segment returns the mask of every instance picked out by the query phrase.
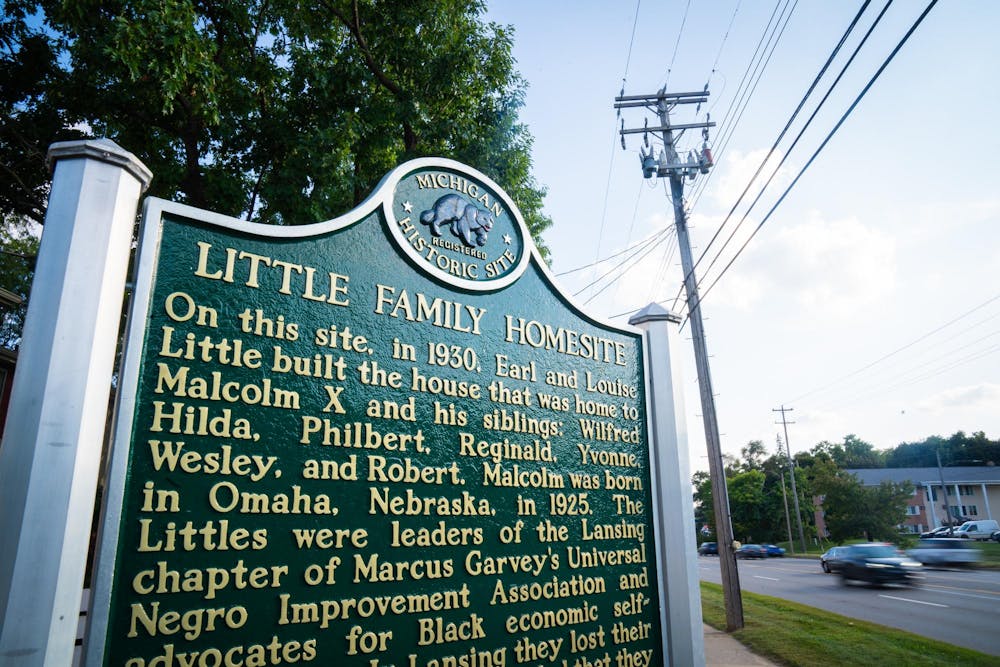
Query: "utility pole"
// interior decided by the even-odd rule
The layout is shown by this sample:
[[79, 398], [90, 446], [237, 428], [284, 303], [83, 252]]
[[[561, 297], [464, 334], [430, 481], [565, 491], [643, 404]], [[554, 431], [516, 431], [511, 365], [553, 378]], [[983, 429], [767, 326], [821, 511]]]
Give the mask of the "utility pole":
[[[792, 555], [795, 556], [794, 542], [792, 534], [788, 504], [787, 500], [786, 487], [784, 479], [784, 469], [781, 472], [781, 484], [788, 539], [790, 550]], [[778, 434], [777, 439], [778, 452], [780, 456], [784, 448], [783, 447], [781, 438]]]
[[772, 409], [773, 412], [780, 412], [785, 435], [785, 444], [790, 474], [792, 491], [799, 535], [803, 550], [804, 555], [807, 551], [806, 540], [805, 540], [800, 508], [798, 495], [797, 494], [794, 470], [794, 461], [791, 456], [790, 451], [790, 445], [787, 432], [787, 425], [795, 422], [787, 422], [785, 413], [793, 410], [793, 408], [786, 408], [782, 405], [779, 409]]
[[[684, 177], [693, 178], [699, 173], [707, 174], [713, 159], [706, 143], [700, 153], [690, 152], [684, 161], [678, 155], [673, 134], [674, 130], [702, 129], [707, 142], [707, 128], [716, 125], [711, 122], [671, 125], [669, 114], [672, 107], [679, 104], [699, 104], [707, 102], [708, 92], [667, 93], [663, 89], [652, 95], [622, 95], [615, 98], [615, 108], [646, 107], [657, 114], [660, 126], [629, 129], [621, 128], [623, 149], [627, 134], [643, 134], [646, 150], [639, 150], [644, 178], [659, 176], [669, 178], [678, 243], [680, 249], [688, 307], [688, 316], [691, 326], [709, 463], [726, 618], [727, 632], [744, 628], [743, 609], [733, 539], [732, 525], [718, 425], [710, 375], [707, 351], [684, 206]], [[653, 149], [649, 147], [648, 133], [661, 133], [663, 148], [658, 158], [653, 155]]]
[[954, 522], [950, 509], [949, 504], [947, 485], [945, 484], [939, 448], [936, 452], [937, 463], [943, 496], [944, 512], [943, 516], [946, 518], [949, 529], [948, 535], [952, 535]]

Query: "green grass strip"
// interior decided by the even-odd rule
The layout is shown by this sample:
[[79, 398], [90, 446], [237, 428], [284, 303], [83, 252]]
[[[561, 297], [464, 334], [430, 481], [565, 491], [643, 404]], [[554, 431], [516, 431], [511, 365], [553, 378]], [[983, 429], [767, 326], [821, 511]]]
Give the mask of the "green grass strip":
[[[778, 598], [742, 591], [745, 627], [730, 634], [756, 653], [782, 665], [812, 667], [876, 664], [880, 667], [940, 666], [999, 666], [999, 658], [881, 625], [847, 617]], [[725, 630], [725, 612], [721, 586], [701, 581], [703, 620], [717, 629]]]

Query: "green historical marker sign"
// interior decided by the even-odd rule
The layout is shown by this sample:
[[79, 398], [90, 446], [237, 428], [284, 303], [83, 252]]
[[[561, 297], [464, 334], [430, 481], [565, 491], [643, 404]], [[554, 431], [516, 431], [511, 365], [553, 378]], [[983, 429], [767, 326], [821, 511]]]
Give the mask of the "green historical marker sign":
[[94, 661], [131, 667], [246, 666], [301, 663], [412, 667], [531, 665], [644, 667], [663, 663], [641, 336], [585, 316], [561, 294], [537, 254], [514, 203], [486, 176], [451, 161], [425, 158], [395, 169], [359, 209], [330, 222], [298, 227], [263, 227], [155, 199], [147, 203], [114, 450], [88, 655]]

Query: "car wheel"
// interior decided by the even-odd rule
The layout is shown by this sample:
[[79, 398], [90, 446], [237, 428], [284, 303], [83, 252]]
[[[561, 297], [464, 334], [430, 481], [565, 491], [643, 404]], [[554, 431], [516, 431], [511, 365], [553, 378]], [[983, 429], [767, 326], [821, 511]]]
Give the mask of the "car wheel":
[[843, 574], [841, 574], [840, 579], [840, 584], [845, 587], [849, 585], [849, 580], [847, 576]]
[[825, 573], [829, 574], [831, 571], [829, 567], [826, 563], [822, 563], [821, 565], [824, 572]]

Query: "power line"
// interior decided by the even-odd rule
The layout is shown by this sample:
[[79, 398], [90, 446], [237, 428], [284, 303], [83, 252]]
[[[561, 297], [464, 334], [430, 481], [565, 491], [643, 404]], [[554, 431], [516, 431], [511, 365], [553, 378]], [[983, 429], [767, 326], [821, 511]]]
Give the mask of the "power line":
[[666, 74], [666, 80], [664, 84], [664, 90], [666, 90], [669, 84], [670, 75], [675, 61], [679, 46], [682, 37], [688, 14], [690, 8], [691, 0], [687, 0], [684, 12], [679, 29], [671, 61]]
[[641, 0], [637, 0], [635, 13], [631, 35], [628, 49], [627, 56], [623, 78], [623, 89], [626, 82], [630, 64], [631, 56], [638, 20], [639, 11]]
[[798, 0], [795, 0], [787, 14], [783, 13], [779, 20], [783, 20], [776, 36], [769, 42], [766, 56], [759, 61], [751, 77], [753, 82], [745, 91], [738, 110], [737, 116], [731, 124], [725, 126], [722, 132], [724, 138], [720, 139], [722, 145], [718, 152], [720, 156], [724, 153], [750, 102], [765, 72], [798, 4]]
[[622, 267], [632, 258], [638, 254], [641, 250], [645, 249], [649, 252], [649, 249], [654, 248], [666, 239], [664, 235], [657, 237], [651, 237], [647, 243], [648, 247], [638, 248], [627, 257], [620, 262], [616, 264], [603, 274], [586, 285], [573, 294], [573, 296], [578, 296], [583, 292], [602, 280], [609, 275]]
[[570, 274], [596, 266], [628, 252], [636, 248], [643, 246], [658, 237], [669, 233], [669, 229], [660, 229], [644, 239], [613, 254], [606, 257], [584, 265], [554, 274], [557, 276], [562, 276]]
[[[735, 131], [738, 126], [749, 103], [763, 75], [797, 5], [798, 0], [796, 0], [786, 15], [785, 10], [788, 6], [788, 0], [786, 1], [765, 47], [766, 56], [762, 54], [751, 76], [752, 83], [741, 94], [738, 88], [734, 103], [727, 112], [726, 116], [720, 124], [722, 128], [718, 142], [721, 146], [716, 152], [715, 159], [716, 163], [722, 158]], [[692, 196], [692, 210], [713, 174], [710, 173], [696, 185], [697, 189]], [[734, 106], [738, 106], [737, 116], [732, 123], [728, 123], [729, 114]], [[674, 299], [671, 309], [675, 309], [682, 292], [684, 281], [682, 285]], [[751, 60], [748, 72], [753, 64]]]
[[[617, 130], [612, 136], [611, 152], [607, 177], [599, 231], [596, 256], [600, 257], [607, 212], [614, 161], [616, 152], [617, 134]], [[631, 56], [638, 19], [639, 11], [641, 0], [637, 0], [634, 20], [628, 48], [625, 67], [622, 80], [622, 88], [623, 94], [626, 82], [631, 59]]]
[[[865, 0], [856, 14], [843, 33], [835, 46], [803, 95], [769, 150], [758, 166], [741, 193], [695, 263], [693, 269], [697, 269], [701, 262], [717, 239], [756, 180], [763, 170], [765, 165], [773, 156], [782, 140], [814, 91], [845, 43], [848, 38], [855, 28], [872, 0]], [[736, 225], [738, 229], [743, 220]]]
[[[584, 306], [588, 304], [601, 293], [619, 281], [627, 272], [633, 268], [659, 245], [666, 239], [660, 239], [654, 244], [653, 244], [628, 267], [622, 268], [621, 273], [610, 281], [603, 287], [588, 298], [584, 303]], [[624, 266], [624, 263], [619, 266]]]
[[[767, 190], [773, 180], [776, 176], [812, 123], [831, 95], [869, 38], [884, 16], [894, 0], [887, 0], [885, 5], [873, 22], [853, 51], [850, 57], [842, 67], [838, 75], [828, 88], [826, 92], [799, 131], [791, 144], [775, 167], [770, 175], [735, 227], [730, 233], [723, 244], [718, 250], [706, 269], [703, 275], [707, 275], [735, 235], [739, 229], [747, 219], [750, 213], [755, 207]], [[740, 202], [768, 159], [766, 158], [761, 164], [751, 181], [740, 197]], [[786, 126], [786, 131], [791, 122], [791, 118]], [[705, 256], [704, 252], [698, 262]], [[735, 210], [735, 205], [730, 214]], [[770, 152], [767, 157], [770, 158], [771, 154]], [[785, 131], [782, 131], [783, 138]], [[726, 219], [728, 222], [729, 216]]]
[[720, 124], [720, 127], [725, 126], [727, 122], [746, 81], [761, 49], [764, 44], [771, 26], [774, 21], [782, 2], [787, 6], [789, 0], [777, 0], [774, 8], [768, 22], [763, 31], [761, 37], [738, 85], [733, 99], [726, 111]]
[[972, 353], [956, 360], [946, 360], [972, 347], [1000, 334], [1000, 329], [970, 342], [936, 355], [937, 364], [917, 363], [887, 378], [877, 379], [864, 388], [850, 387], [851, 395], [845, 400], [830, 399], [829, 405], [849, 405], [872, 396], [876, 396], [888, 391], [914, 384], [949, 371], [956, 367], [990, 353], [998, 347], [995, 343], [984, 349], [977, 350]]
[[882, 387], [869, 388], [865, 393], [854, 395], [841, 402], [833, 402], [827, 409], [843, 408], [885, 393], [923, 382], [938, 376], [960, 366], [990, 355], [1000, 350], [1000, 344], [995, 344], [984, 349], [976, 351], [959, 359], [931, 369], [922, 374], [915, 377]]
[[[949, 370], [963, 363], [969, 357], [964, 357], [956, 361], [946, 361], [950, 358], [984, 341], [1000, 334], [1000, 329], [974, 340], [946, 351], [937, 353], [935, 361], [940, 362], [936, 365], [925, 363], [919, 363], [887, 378], [878, 379], [867, 387], [866, 391], [878, 393], [885, 390], [900, 386], [907, 386], [928, 377], [938, 375]], [[981, 350], [973, 354], [980, 355]], [[898, 381], [903, 381], [900, 385]]]
[[[727, 150], [729, 143], [745, 112], [788, 24], [792, 14], [797, 6], [797, 0], [786, 15], [785, 11], [790, 0], [786, 0], [776, 23], [760, 57], [755, 67], [752, 60], [758, 55], [756, 51], [734, 97], [734, 101], [730, 106], [720, 124], [721, 132], [717, 140], [716, 161], [720, 160]], [[711, 178], [711, 173], [697, 185], [695, 191], [692, 195], [692, 202], [697, 203]], [[743, 84], [752, 67], [753, 71], [750, 78], [752, 82], [743, 90]], [[737, 117], [729, 123], [730, 114], [736, 108]]]
[[698, 306], [728, 270], [794, 187], [850, 115], [915, 31], [939, 0], [932, 0], [892, 51], [826, 137], [794, 179], [758, 225], [715, 279], [704, 292]]
[[634, 225], [637, 218], [639, 205], [642, 195], [644, 187], [642, 182], [640, 181], [632, 216], [629, 226], [628, 233], [626, 237], [626, 244], [630, 244], [632, 234], [634, 229]]
[[[707, 91], [718, 66], [718, 64], [739, 10], [743, 0], [739, 0], [736, 4], [728, 26], [724, 34], [721, 42], [710, 73], [706, 80], [705, 89]], [[700, 104], [696, 109], [696, 114], [700, 109]]]
[[650, 283], [650, 287], [646, 301], [654, 301], [658, 288], [662, 287], [666, 281], [667, 272], [677, 250], [676, 235], [672, 235], [668, 241], [668, 245], [664, 252], [658, 269]]
[[904, 351], [913, 347], [927, 338], [941, 331], [1000, 299], [1000, 294], [997, 294], [962, 314], [917, 337], [911, 341], [856, 370], [817, 388], [795, 397], [792, 402], [796, 402], [825, 390], [834, 385], [851, 378], [895, 356]]

